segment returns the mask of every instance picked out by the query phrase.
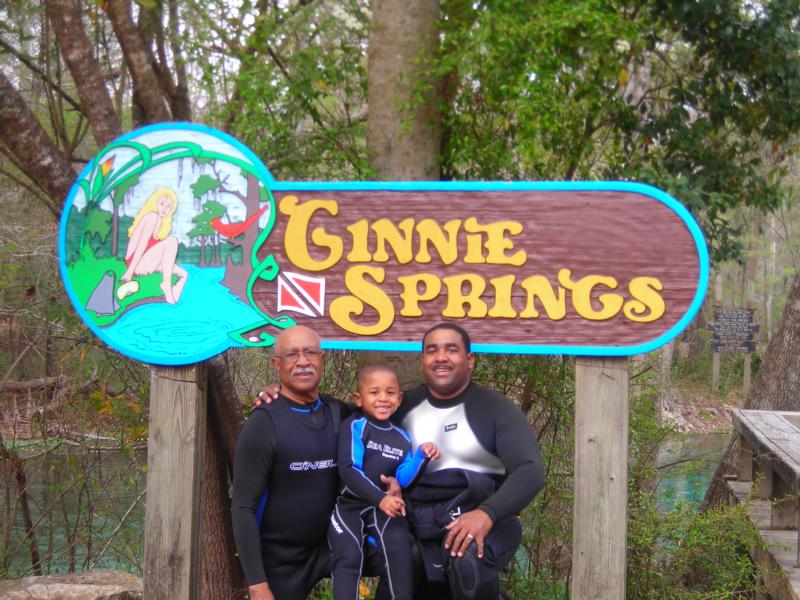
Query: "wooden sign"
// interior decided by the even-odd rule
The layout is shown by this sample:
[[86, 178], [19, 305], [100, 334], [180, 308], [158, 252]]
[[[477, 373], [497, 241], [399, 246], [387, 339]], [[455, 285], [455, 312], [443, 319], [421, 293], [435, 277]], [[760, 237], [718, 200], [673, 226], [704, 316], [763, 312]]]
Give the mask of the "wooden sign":
[[736, 352], [751, 353], [755, 351], [756, 343], [753, 336], [759, 331], [759, 325], [753, 322], [754, 309], [741, 308], [733, 309], [724, 309], [720, 307], [715, 307], [715, 320], [706, 325], [712, 331], [711, 352]]
[[198, 124], [163, 124], [132, 132], [104, 149], [80, 176], [66, 203], [60, 237], [62, 276], [77, 311], [97, 335], [120, 352], [149, 363], [173, 365], [195, 363], [233, 346], [270, 346], [279, 330], [300, 323], [318, 331], [326, 348], [419, 351], [422, 334], [433, 324], [447, 320], [465, 325], [473, 337], [475, 351], [620, 356], [648, 352], [671, 340], [691, 321], [703, 301], [708, 281], [708, 256], [702, 234], [693, 219], [677, 200], [648, 185], [620, 182], [370, 182], [304, 183], [275, 181], [254, 154], [231, 137]]

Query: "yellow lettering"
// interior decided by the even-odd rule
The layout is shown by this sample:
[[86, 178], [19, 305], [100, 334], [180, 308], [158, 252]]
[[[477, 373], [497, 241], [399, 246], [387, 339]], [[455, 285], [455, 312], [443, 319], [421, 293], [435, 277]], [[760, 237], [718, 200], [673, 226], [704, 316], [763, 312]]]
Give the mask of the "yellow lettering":
[[372, 257], [369, 251], [368, 242], [369, 227], [367, 219], [361, 219], [346, 228], [351, 233], [352, 239], [352, 247], [347, 256], [347, 261], [351, 263], [366, 262], [370, 262]]
[[[385, 273], [383, 268], [363, 265], [352, 267], [345, 273], [345, 284], [347, 288], [353, 295], [336, 297], [330, 304], [329, 313], [333, 322], [346, 331], [359, 335], [377, 335], [387, 330], [394, 321], [394, 309], [391, 298], [379, 287], [366, 280], [367, 275], [379, 284], [384, 281]], [[365, 302], [377, 312], [379, 318], [373, 325], [363, 325], [356, 323], [352, 320], [352, 316], [361, 316], [365, 309]]]
[[540, 314], [535, 307], [535, 302], [537, 298], [547, 314], [548, 318], [555, 321], [563, 319], [566, 314], [566, 299], [564, 287], [556, 286], [558, 296], [553, 287], [546, 277], [539, 275], [529, 277], [522, 281], [520, 285], [527, 293], [527, 299], [525, 307], [519, 316], [522, 318], [538, 318]]
[[338, 203], [334, 200], [309, 200], [300, 205], [297, 196], [289, 195], [282, 199], [279, 207], [281, 212], [289, 217], [284, 238], [284, 244], [287, 256], [290, 262], [297, 267], [307, 271], [322, 271], [329, 268], [338, 262], [343, 252], [343, 242], [339, 237], [327, 234], [322, 227], [318, 227], [313, 230], [311, 238], [315, 245], [329, 250], [328, 256], [322, 260], [315, 260], [309, 252], [308, 243], [308, 227], [313, 214], [318, 210], [324, 210], [335, 217], [338, 213]]
[[598, 311], [593, 308], [591, 295], [595, 287], [601, 285], [614, 290], [617, 286], [617, 282], [615, 278], [609, 276], [591, 275], [583, 277], [576, 282], [571, 280], [571, 272], [567, 269], [561, 269], [558, 274], [559, 283], [572, 291], [572, 303], [579, 315], [587, 320], [607, 320], [618, 314], [624, 301], [622, 297], [617, 294], [607, 293], [600, 294], [597, 298], [603, 308]]
[[513, 274], [508, 276], [498, 277], [490, 279], [490, 282], [494, 288], [495, 292], [495, 303], [488, 314], [489, 317], [500, 318], [514, 318], [518, 315], [511, 304], [512, 294], [512, 288], [516, 278]]
[[[437, 297], [441, 289], [441, 281], [437, 276], [425, 273], [398, 277], [398, 282], [403, 286], [403, 290], [400, 295], [403, 302], [403, 306], [399, 315], [406, 317], [419, 317], [423, 314], [419, 306], [419, 301], [428, 301]], [[424, 291], [420, 292], [418, 287], [422, 283], [424, 287]]]
[[458, 246], [458, 233], [462, 220], [451, 220], [444, 224], [444, 229], [447, 233], [447, 239], [438, 223], [431, 219], [424, 219], [416, 225], [416, 230], [419, 236], [419, 250], [414, 260], [419, 264], [430, 263], [432, 259], [428, 249], [428, 242], [433, 244], [445, 265], [453, 264], [457, 260]]
[[[486, 287], [486, 283], [481, 276], [474, 274], [466, 274], [442, 278], [448, 290], [448, 303], [441, 316], [459, 318], [466, 316], [473, 318], [484, 318], [488, 312], [488, 308], [486, 304], [480, 297]], [[465, 295], [462, 290], [465, 283], [469, 284], [470, 289]], [[468, 303], [470, 307], [468, 312], [464, 311], [463, 303]]]
[[665, 311], [665, 302], [658, 292], [664, 289], [659, 279], [650, 277], [638, 277], [631, 280], [628, 287], [633, 300], [628, 301], [623, 308], [623, 312], [628, 319], [635, 322], [652, 322], [662, 317]]
[[399, 264], [406, 264], [411, 262], [413, 253], [412, 249], [414, 220], [410, 218], [405, 219], [398, 225], [404, 235], [400, 234], [397, 226], [389, 220], [384, 218], [375, 222], [370, 226], [377, 236], [376, 250], [373, 256], [373, 260], [379, 262], [388, 262], [389, 256], [386, 250], [387, 242], [391, 246]]
[[[464, 228], [466, 232], [474, 234], [485, 234], [486, 239], [483, 245], [487, 252], [485, 259], [482, 252], [474, 247], [470, 249], [470, 243], [472, 236], [468, 236], [468, 252], [463, 261], [471, 263], [507, 264], [517, 266], [525, 264], [527, 256], [523, 249], [510, 256], [506, 254], [506, 250], [511, 250], [514, 246], [513, 241], [506, 237], [506, 232], [511, 235], [519, 235], [523, 229], [522, 223], [514, 221], [501, 221], [484, 225], [480, 225], [475, 217], [468, 217], [464, 223]], [[475, 260], [477, 251], [480, 255], [480, 260]], [[472, 241], [473, 247], [476, 242]]]

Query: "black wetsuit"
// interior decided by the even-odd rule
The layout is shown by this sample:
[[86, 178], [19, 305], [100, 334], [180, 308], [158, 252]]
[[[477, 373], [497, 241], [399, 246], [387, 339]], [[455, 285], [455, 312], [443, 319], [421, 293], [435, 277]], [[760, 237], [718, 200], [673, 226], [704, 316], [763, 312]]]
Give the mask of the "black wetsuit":
[[339, 431], [339, 449], [338, 458], [342, 489], [333, 512], [328, 530], [328, 540], [332, 553], [332, 568], [334, 600], [359, 600], [358, 585], [364, 559], [364, 543], [371, 544], [383, 554], [386, 566], [385, 578], [390, 598], [397, 600], [411, 600], [413, 589], [411, 550], [412, 540], [405, 517], [390, 518], [377, 507], [386, 494], [380, 475], [395, 476], [402, 488], [408, 487], [424, 469], [427, 459], [419, 448], [413, 454], [409, 435], [389, 422], [370, 418], [358, 412], [344, 421]]
[[[247, 583], [251, 585], [267, 581], [277, 600], [303, 600], [315, 583], [330, 574], [330, 554], [325, 537], [329, 518], [335, 502], [339, 485], [337, 466], [337, 429], [341, 418], [350, 414], [347, 406], [332, 398], [324, 397], [308, 408], [280, 396], [276, 400], [253, 411], [244, 426], [237, 443], [234, 465], [232, 515], [235, 542]], [[380, 573], [383, 566], [373, 562], [372, 572]]]
[[[429, 441], [436, 443], [441, 453], [441, 459], [431, 462], [410, 493], [412, 523], [424, 564], [424, 580], [415, 598], [447, 598], [447, 582], [454, 598], [487, 599], [495, 600], [498, 596], [498, 572], [512, 559], [521, 539], [521, 527], [516, 515], [531, 502], [544, 484], [544, 472], [536, 435], [519, 408], [498, 393], [472, 382], [465, 391], [454, 399], [444, 401], [433, 399], [425, 385], [406, 393], [402, 404], [391, 420], [408, 432], [414, 444]], [[478, 560], [474, 543], [461, 558], [451, 558], [441, 545], [447, 531], [441, 528], [458, 515], [478, 507], [492, 518], [493, 526], [484, 542], [484, 557]]]

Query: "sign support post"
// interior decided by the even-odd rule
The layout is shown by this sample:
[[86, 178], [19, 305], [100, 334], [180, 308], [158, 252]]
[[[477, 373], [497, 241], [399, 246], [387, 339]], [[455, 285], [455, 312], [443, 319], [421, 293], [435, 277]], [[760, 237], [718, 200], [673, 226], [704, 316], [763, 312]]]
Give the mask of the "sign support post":
[[627, 492], [628, 409], [628, 366], [626, 358], [580, 357], [576, 358], [575, 455], [572, 578], [571, 599], [576, 600], [616, 600], [625, 598], [626, 578]]
[[189, 600], [200, 597], [200, 500], [202, 465], [205, 443], [207, 399], [205, 362], [181, 367], [153, 367], [151, 379], [147, 472], [144, 554], [144, 586], [143, 595], [146, 600], [169, 598], [177, 600]]

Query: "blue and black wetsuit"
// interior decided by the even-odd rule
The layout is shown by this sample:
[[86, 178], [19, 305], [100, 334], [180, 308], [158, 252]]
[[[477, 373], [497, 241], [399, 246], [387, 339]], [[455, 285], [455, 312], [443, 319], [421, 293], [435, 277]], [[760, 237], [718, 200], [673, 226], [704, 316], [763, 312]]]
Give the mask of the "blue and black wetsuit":
[[[456, 599], [495, 600], [498, 596], [498, 573], [511, 559], [521, 540], [521, 527], [516, 515], [531, 502], [544, 484], [544, 471], [536, 436], [525, 416], [513, 403], [498, 393], [472, 382], [461, 395], [449, 400], [439, 400], [431, 396], [426, 385], [405, 393], [402, 404], [391, 420], [406, 430], [415, 444], [429, 440], [438, 445], [442, 458], [431, 463], [409, 494], [412, 506], [411, 521], [425, 567], [425, 580], [415, 596], [418, 600], [425, 598], [445, 599], [451, 594]], [[484, 558], [476, 557], [476, 544], [472, 544], [462, 558], [453, 558], [440, 547], [446, 532], [442, 527], [460, 514], [479, 507], [493, 520], [493, 526], [484, 542]]]
[[405, 517], [389, 517], [377, 507], [386, 494], [380, 475], [395, 476], [402, 488], [408, 487], [419, 477], [428, 461], [419, 447], [413, 454], [409, 435], [387, 421], [381, 421], [356, 413], [342, 423], [340, 430], [338, 458], [342, 489], [333, 512], [328, 530], [328, 540], [332, 553], [332, 572], [334, 584], [334, 600], [358, 600], [358, 582], [363, 568], [365, 535], [367, 544], [372, 544], [383, 553], [386, 569], [382, 582], [393, 600], [411, 600], [413, 590], [411, 552], [411, 539]]
[[300, 405], [280, 395], [276, 400], [253, 411], [244, 426], [237, 443], [234, 465], [232, 503], [232, 516], [235, 542], [247, 583], [251, 585], [267, 581], [277, 600], [303, 600], [317, 581], [330, 574], [330, 554], [325, 537], [329, 518], [340, 486], [337, 465], [337, 429], [342, 417], [349, 415], [349, 408], [337, 400], [323, 396], [313, 405]]

